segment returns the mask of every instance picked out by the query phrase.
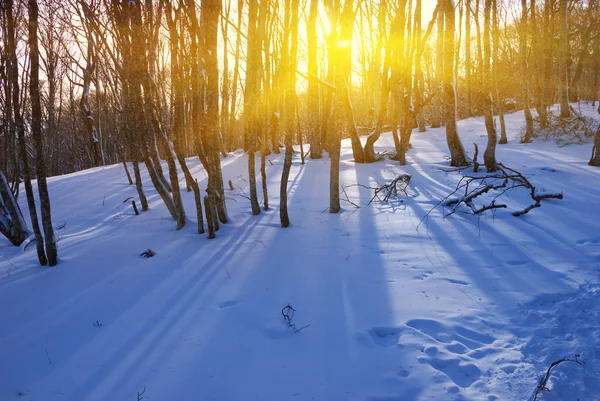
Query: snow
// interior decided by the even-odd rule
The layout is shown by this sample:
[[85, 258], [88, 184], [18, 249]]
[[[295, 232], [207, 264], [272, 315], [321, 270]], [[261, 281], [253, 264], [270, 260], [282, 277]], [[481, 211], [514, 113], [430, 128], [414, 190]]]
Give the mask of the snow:
[[[509, 208], [476, 216], [457, 213], [444, 219], [441, 207], [424, 216], [454, 189], [460, 175], [439, 170], [447, 165], [444, 128], [413, 134], [407, 167], [388, 160], [365, 166], [353, 163], [350, 142], [342, 142], [341, 183], [373, 186], [405, 173], [410, 174], [409, 196], [389, 204], [369, 203], [373, 191], [357, 186], [345, 190], [358, 209], [344, 201], [340, 215], [327, 214], [329, 159], [309, 160], [303, 166], [295, 153], [289, 184], [290, 229], [279, 228], [278, 198], [283, 154], [268, 156], [267, 170], [271, 210], [252, 217], [248, 199], [226, 189], [231, 223], [223, 226], [213, 241], [197, 235], [192, 220], [179, 232], [142, 169], [150, 210], [136, 217], [125, 198], [137, 196], [134, 186], [129, 186], [121, 164], [48, 179], [53, 215], [59, 240], [60, 264], [55, 268], [38, 268], [34, 246], [24, 252], [0, 238], [0, 400], [129, 401], [145, 388], [144, 400], [278, 400], [528, 400], [551, 362], [578, 354], [584, 366], [566, 362], [554, 369], [542, 400], [592, 400], [600, 394], [600, 229], [600, 169], [587, 166], [592, 145], [558, 146], [551, 142], [517, 143], [524, 120], [522, 112], [506, 115], [509, 144], [497, 146], [497, 160], [524, 173], [540, 189], [564, 193], [564, 200], [548, 200], [525, 216], [513, 217], [510, 212], [529, 205], [526, 191], [505, 195]], [[247, 157], [236, 151], [223, 159], [223, 176], [247, 192]], [[459, 133], [469, 153], [473, 141], [483, 150], [487, 139], [482, 118], [459, 121]], [[288, 303], [296, 310], [292, 321], [298, 328], [310, 325], [296, 334], [280, 313]], [[207, 176], [197, 159], [190, 159], [191, 172], [205, 188]], [[377, 144], [377, 151], [394, 149], [392, 137], [385, 133]], [[194, 215], [193, 193], [182, 192], [188, 217]], [[157, 253], [151, 258], [139, 257], [147, 248]]]

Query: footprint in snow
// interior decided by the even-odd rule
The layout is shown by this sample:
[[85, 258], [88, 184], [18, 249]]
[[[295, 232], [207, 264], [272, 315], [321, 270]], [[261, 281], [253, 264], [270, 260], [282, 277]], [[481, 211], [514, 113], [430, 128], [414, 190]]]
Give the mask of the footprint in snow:
[[401, 329], [398, 327], [373, 327], [369, 332], [371, 338], [374, 344], [380, 347], [386, 348], [401, 345], [398, 343], [401, 333]]
[[481, 370], [475, 365], [471, 363], [463, 363], [459, 358], [454, 358], [444, 359], [440, 357], [422, 357], [417, 359], [419, 362], [428, 364], [433, 368], [443, 373], [455, 384], [460, 387], [466, 388], [471, 386], [474, 382], [478, 380], [481, 375]]
[[234, 300], [230, 300], [221, 303], [218, 308], [222, 310], [239, 304], [240, 302], [241, 301]]
[[440, 380], [450, 380], [458, 386], [464, 388], [469, 387], [480, 378], [482, 372], [475, 362], [480, 359], [499, 353], [500, 349], [488, 345], [495, 343], [495, 338], [485, 333], [480, 332], [458, 325], [448, 325], [438, 321], [429, 319], [412, 319], [405, 324], [425, 336], [423, 340], [425, 347], [421, 348], [422, 355], [417, 358], [420, 363], [427, 364], [444, 375]]

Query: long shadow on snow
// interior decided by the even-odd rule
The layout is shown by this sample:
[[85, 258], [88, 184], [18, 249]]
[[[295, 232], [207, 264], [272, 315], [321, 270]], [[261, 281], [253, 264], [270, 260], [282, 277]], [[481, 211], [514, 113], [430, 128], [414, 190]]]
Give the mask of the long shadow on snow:
[[[110, 375], [114, 370], [121, 369], [128, 371], [134, 371], [136, 366], [145, 366], [145, 361], [155, 357], [157, 351], [161, 345], [165, 345], [169, 332], [182, 323], [183, 318], [191, 319], [190, 311], [196, 312], [196, 308], [191, 308], [192, 304], [198, 300], [199, 294], [209, 288], [209, 284], [217, 274], [224, 274], [222, 263], [230, 258], [241, 249], [237, 245], [246, 240], [258, 225], [260, 221], [260, 216], [248, 220], [238, 229], [243, 232], [237, 236], [230, 236], [222, 246], [205, 262], [198, 269], [197, 273], [187, 279], [181, 287], [177, 288], [170, 287], [171, 296], [164, 301], [164, 305], [145, 320], [145, 324], [132, 333], [128, 333], [128, 337], [119, 349], [115, 350], [105, 363], [105, 367], [98, 370], [90, 375], [89, 379], [79, 385], [73, 392], [73, 399], [84, 399], [86, 393], [91, 394], [95, 387], [102, 385], [102, 379]], [[113, 389], [117, 389], [129, 379], [128, 375], [124, 375], [114, 384]], [[130, 308], [143, 304], [144, 297], [135, 305]], [[197, 260], [193, 255], [189, 260]], [[132, 352], [138, 355], [131, 358]], [[158, 282], [159, 286], [167, 283]], [[169, 284], [174, 284], [172, 279]], [[127, 369], [122, 365], [128, 365]]]

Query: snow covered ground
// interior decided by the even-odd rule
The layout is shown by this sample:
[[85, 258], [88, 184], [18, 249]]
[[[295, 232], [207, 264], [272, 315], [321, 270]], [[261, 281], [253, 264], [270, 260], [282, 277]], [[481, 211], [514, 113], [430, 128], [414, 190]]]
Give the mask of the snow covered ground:
[[[518, 143], [523, 114], [507, 115], [509, 145], [498, 145], [497, 160], [526, 174], [538, 188], [564, 193], [564, 200], [549, 200], [522, 218], [510, 213], [531, 203], [525, 190], [505, 195], [509, 208], [476, 216], [458, 213], [444, 219], [441, 207], [422, 219], [444, 197], [453, 190], [460, 175], [439, 170], [447, 166], [444, 128], [414, 134], [407, 167], [388, 160], [369, 165], [353, 164], [349, 141], [342, 144], [341, 183], [375, 185], [403, 173], [411, 174], [410, 196], [389, 204], [371, 203], [372, 191], [357, 186], [346, 189], [349, 197], [360, 209], [344, 201], [341, 214], [327, 214], [329, 159], [310, 160], [303, 166], [295, 154], [289, 189], [290, 229], [279, 227], [278, 197], [283, 155], [271, 155], [267, 171], [272, 209], [252, 217], [248, 200], [227, 189], [230, 224], [223, 226], [213, 241], [197, 235], [192, 221], [178, 233], [164, 205], [143, 174], [151, 211], [135, 217], [125, 198], [136, 195], [119, 164], [48, 179], [54, 220], [59, 238], [60, 266], [48, 270], [37, 267], [34, 249], [23, 253], [0, 238], [0, 400], [135, 401], [139, 392], [146, 401], [355, 400], [530, 400], [540, 379], [552, 361], [578, 355], [584, 366], [566, 362], [555, 369], [541, 400], [600, 400], [600, 169], [587, 166], [592, 145], [559, 147], [553, 142]], [[237, 152], [223, 159], [224, 177], [247, 191], [246, 156]], [[470, 155], [474, 141], [484, 150], [486, 139], [483, 121], [479, 118], [459, 121], [459, 132]], [[290, 303], [297, 310], [292, 321], [299, 327], [310, 325], [296, 334], [285, 323], [280, 310]], [[206, 174], [195, 159], [192, 172], [205, 188]], [[193, 194], [183, 193], [188, 217], [194, 218]], [[384, 135], [378, 143], [378, 151], [393, 149], [392, 137]], [[157, 254], [148, 260], [138, 256], [149, 247]]]

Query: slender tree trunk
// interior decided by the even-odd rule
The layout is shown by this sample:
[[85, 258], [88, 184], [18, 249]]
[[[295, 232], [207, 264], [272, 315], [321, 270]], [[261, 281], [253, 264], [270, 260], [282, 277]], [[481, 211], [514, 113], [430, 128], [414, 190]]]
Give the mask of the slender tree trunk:
[[29, 32], [30, 60], [30, 98], [32, 111], [31, 131], [36, 151], [36, 170], [42, 222], [45, 239], [45, 249], [49, 266], [55, 266], [58, 261], [56, 240], [51, 218], [51, 208], [46, 179], [46, 170], [44, 154], [44, 147], [42, 133], [42, 119], [41, 100], [39, 82], [39, 58], [38, 37], [37, 33], [38, 25], [38, 7], [37, 0], [29, 0], [29, 21], [28, 28]]
[[223, 54], [222, 58], [223, 66], [222, 91], [221, 99], [222, 99], [220, 124], [223, 141], [224, 152], [228, 152], [231, 150], [229, 137], [231, 134], [229, 131], [229, 98], [230, 100], [229, 92], [229, 77], [228, 42], [228, 33], [230, 4], [227, 3], [225, 16], [225, 20], [222, 22], [221, 26], [223, 45]]
[[[444, 81], [443, 75], [444, 73], [444, 60], [445, 56], [444, 51], [446, 50], [444, 46], [444, 13], [440, 12], [438, 16], [437, 28], [438, 30], [436, 42], [435, 82], [436, 86], [434, 90], [437, 91], [434, 100], [431, 125], [431, 128], [439, 128], [442, 124], [442, 119], [441, 115], [442, 111], [442, 99], [445, 95], [443, 93], [444, 91], [442, 82]], [[454, 56], [454, 51], [451, 52]]]
[[487, 146], [483, 156], [485, 165], [488, 172], [492, 172], [496, 171], [496, 160], [495, 156], [497, 136], [493, 121], [493, 114], [492, 107], [493, 103], [492, 94], [492, 75], [490, 70], [491, 50], [490, 36], [491, 24], [491, 14], [492, 0], [485, 0], [484, 9], [484, 27], [483, 46], [484, 50], [483, 79], [484, 83], [483, 87], [484, 103], [484, 112], [485, 124], [488, 137]]
[[135, 181], [136, 189], [142, 205], [142, 211], [147, 211], [149, 208], [148, 204], [147, 199], [143, 190], [141, 176], [140, 172], [139, 163], [136, 159], [132, 163], [133, 165]]
[[[280, 218], [282, 227], [288, 227], [290, 223], [287, 204], [287, 193], [289, 176], [291, 168], [293, 151], [293, 136], [296, 125], [295, 117], [297, 117], [295, 112], [296, 104], [296, 72], [298, 45], [298, 12], [299, 0], [286, 0], [285, 5], [286, 9], [285, 11], [286, 19], [284, 27], [284, 35], [291, 35], [289, 54], [285, 48], [283, 51], [288, 64], [284, 66], [285, 70], [285, 107], [286, 111], [284, 117], [286, 125], [285, 142], [285, 155], [280, 190]], [[290, 15], [289, 26], [287, 16]], [[284, 57], [282, 57], [282, 64], [284, 61]], [[287, 43], [286, 39], [283, 43]]]
[[238, 145], [233, 143], [232, 138], [235, 132], [236, 112], [237, 97], [237, 93], [239, 77], [239, 65], [241, 45], [241, 25], [242, 21], [244, 0], [238, 0], [238, 12], [236, 40], [236, 45], [232, 85], [231, 108], [229, 114], [229, 133], [230, 137], [225, 137], [230, 143], [227, 145], [232, 148]]
[[[536, 13], [536, 0], [531, 0], [530, 6], [531, 12], [531, 30], [532, 34], [531, 45], [531, 55], [532, 65], [535, 77], [534, 80], [534, 93], [535, 105], [540, 121], [540, 128], [545, 130], [547, 123], [547, 113], [545, 103], [542, 94], [542, 79], [544, 58], [548, 56], [541, 50], [540, 41], [540, 37], [537, 35], [538, 29]], [[548, 37], [542, 34], [542, 38], [546, 38]]]
[[312, 159], [318, 159], [322, 158], [322, 150], [320, 134], [319, 130], [320, 124], [319, 118], [320, 114], [319, 95], [319, 84], [317, 80], [318, 72], [317, 43], [318, 45], [317, 30], [317, 18], [318, 14], [319, 0], [310, 0], [310, 8], [307, 26], [308, 58], [308, 71], [309, 75], [308, 88], [308, 107], [309, 111], [308, 122], [308, 126], [310, 145], [310, 155]]
[[471, 75], [472, 71], [471, 48], [471, 0], [464, 0], [466, 1], [465, 5], [466, 9], [465, 14], [465, 76], [466, 90], [467, 110], [466, 117], [473, 117], [472, 94], [472, 79]]
[[446, 133], [447, 141], [451, 156], [451, 166], [466, 166], [468, 163], [463, 146], [458, 135], [456, 123], [456, 95], [454, 87], [454, 51], [455, 29], [455, 7], [452, 0], [441, 0], [445, 6], [443, 10], [444, 18], [444, 77], [443, 87], [444, 93], [444, 118], [446, 125]]
[[126, 174], [126, 175], [128, 179], [129, 185], [133, 185], [133, 183], [129, 170], [128, 166], [125, 160], [123, 160], [122, 163], [124, 167]]
[[258, 118], [258, 102], [259, 98], [258, 94], [260, 90], [259, 63], [261, 63], [261, 54], [257, 23], [258, 17], [258, 0], [249, 0], [247, 54], [246, 81], [244, 97], [244, 111], [246, 122], [246, 128], [244, 132], [245, 138], [245, 148], [248, 149], [248, 167], [251, 207], [253, 215], [260, 215], [260, 207], [258, 201], [256, 183], [255, 158], [257, 136], [260, 130]]
[[528, 28], [527, 7], [527, 0], [521, 0], [522, 10], [522, 16], [520, 25], [520, 39], [519, 54], [520, 52], [522, 87], [521, 86], [522, 96], [522, 102], [526, 124], [526, 131], [522, 142], [526, 143], [531, 141], [534, 135], [533, 128], [533, 120], [531, 112], [529, 89], [529, 73], [527, 51], [527, 32]]
[[499, 33], [498, 6], [497, 0], [493, 0], [493, 26], [494, 60], [493, 69], [495, 90], [496, 94], [497, 108], [499, 116], [501, 133], [500, 137], [499, 144], [506, 144], [508, 143], [506, 131], [506, 127], [504, 115], [504, 107], [502, 97], [500, 96], [499, 83], [499, 56], [500, 50], [499, 41], [500, 37]]
[[0, 170], [0, 234], [2, 234], [15, 246], [20, 246], [27, 238], [31, 234], [27, 227], [22, 215], [21, 214], [17, 202], [12, 193], [9, 185], [3, 172]]
[[219, 127], [219, 92], [218, 49], [218, 26], [222, 4], [220, 0], [205, 0], [202, 4], [202, 12], [204, 47], [204, 55], [206, 75], [206, 132], [207, 158], [210, 166], [209, 185], [208, 195], [215, 208], [215, 230], [217, 230], [218, 222], [227, 223], [228, 221], [220, 157], [219, 152], [222, 148], [222, 144]]
[[559, 53], [559, 82], [560, 118], [567, 118], [571, 115], [569, 107], [569, 89], [568, 66], [569, 51], [568, 50], [569, 43], [568, 34], [568, 8], [567, 6], [568, 0], [559, 0], [559, 18], [560, 30]]
[[23, 118], [21, 111], [21, 99], [19, 87], [19, 81], [18, 62], [16, 54], [16, 46], [15, 23], [12, 12], [13, 10], [13, 0], [7, 0], [0, 3], [4, 8], [7, 24], [8, 48], [8, 75], [11, 86], [13, 113], [18, 140], [20, 157], [22, 166], [22, 171], [29, 211], [32, 224], [32, 228], [35, 236], [38, 259], [41, 265], [45, 266], [48, 262], [44, 248], [44, 240], [41, 233], [31, 181], [30, 170], [25, 139], [25, 130]]
[[592, 155], [590, 160], [589, 163], [590, 166], [600, 166], [600, 125], [596, 131], [594, 143], [592, 151]]

